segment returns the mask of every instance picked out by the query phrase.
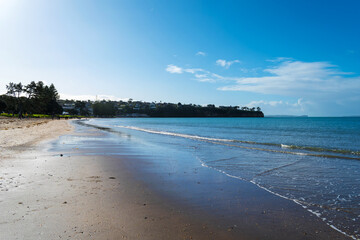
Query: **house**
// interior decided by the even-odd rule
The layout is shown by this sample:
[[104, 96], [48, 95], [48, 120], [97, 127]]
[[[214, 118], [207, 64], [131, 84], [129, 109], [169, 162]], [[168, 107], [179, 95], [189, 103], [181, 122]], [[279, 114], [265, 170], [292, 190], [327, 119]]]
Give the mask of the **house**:
[[156, 109], [156, 105], [153, 101], [151, 104], [150, 102], [150, 106], [149, 104], [150, 109]]

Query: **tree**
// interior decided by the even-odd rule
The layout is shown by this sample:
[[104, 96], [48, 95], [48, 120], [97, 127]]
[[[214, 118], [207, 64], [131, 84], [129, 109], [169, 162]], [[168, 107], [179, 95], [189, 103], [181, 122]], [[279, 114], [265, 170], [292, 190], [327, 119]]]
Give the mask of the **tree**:
[[7, 92], [6, 94], [11, 96], [12, 95], [14, 97], [16, 97], [15, 90], [15, 84], [12, 82], [11, 82], [7, 85], [6, 86]]
[[0, 99], [0, 112], [1, 114], [4, 110], [5, 112], [6, 107], [7, 109], [7, 104], [5, 103], [6, 102]]
[[76, 101], [75, 104], [75, 108], [78, 109], [80, 115], [85, 115], [83, 116], [89, 115], [89, 112], [87, 108], [86, 107], [86, 102], [80, 101]]
[[54, 85], [52, 83], [49, 87], [47, 86], [44, 87], [42, 97], [46, 104], [46, 108], [45, 112], [48, 114], [50, 114], [53, 116], [62, 112], [62, 108], [57, 102], [58, 98], [59, 100], [59, 95]]
[[30, 99], [34, 97], [36, 92], [36, 84], [33, 80], [31, 83], [25, 86], [25, 92], [27, 93], [28, 97], [28, 99]]
[[[23, 112], [40, 113], [50, 114], [54, 115], [62, 112], [62, 108], [57, 102], [59, 95], [54, 85], [52, 84], [49, 86], [44, 85], [44, 83], [40, 81], [36, 83], [33, 81], [24, 87], [21, 83], [16, 84], [11, 82], [6, 86], [8, 98], [6, 98], [7, 109], [13, 112], [18, 112], [21, 119]], [[27, 97], [26, 98], [21, 96], [22, 92], [26, 93]]]
[[20, 98], [21, 93], [24, 91], [22, 83], [21, 82], [19, 83], [14, 85], [14, 90], [17, 98]]
[[[11, 82], [7, 85], [6, 86], [7, 90], [7, 94], [11, 96], [11, 95], [16, 99], [15, 112], [16, 110], [19, 114], [19, 118], [22, 118], [22, 102], [20, 96], [24, 89], [23, 88], [23, 84], [22, 86], [21, 82], [17, 84]], [[14, 112], [13, 113], [14, 115]]]
[[10, 113], [15, 113], [16, 111], [16, 98], [12, 96], [6, 95], [2, 95], [0, 96], [1, 100], [2, 101], [6, 104], [6, 108], [3, 111]]
[[107, 101], [101, 101], [103, 102], [98, 102], [94, 103], [92, 107], [93, 107], [93, 112], [95, 116], [101, 116], [108, 117], [115, 116], [116, 112], [115, 104], [113, 102]]

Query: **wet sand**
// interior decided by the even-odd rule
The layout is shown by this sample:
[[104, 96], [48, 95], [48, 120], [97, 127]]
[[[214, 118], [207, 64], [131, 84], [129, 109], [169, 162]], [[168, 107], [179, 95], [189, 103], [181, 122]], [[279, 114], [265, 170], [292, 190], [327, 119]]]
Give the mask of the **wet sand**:
[[[73, 133], [59, 131], [58, 134], [69, 134], [49, 142], [41, 142], [34, 145], [34, 141], [28, 141], [15, 156], [16, 147], [12, 149], [12, 154], [1, 160], [0, 193], [0, 239], [349, 239], [337, 232], [295, 203], [277, 197], [249, 183], [227, 177], [213, 170], [204, 167], [188, 158], [181, 168], [172, 165], [177, 159], [169, 157], [156, 159], [152, 156], [144, 155], [115, 140], [108, 132], [77, 125]], [[171, 172], [165, 166], [171, 164]]]

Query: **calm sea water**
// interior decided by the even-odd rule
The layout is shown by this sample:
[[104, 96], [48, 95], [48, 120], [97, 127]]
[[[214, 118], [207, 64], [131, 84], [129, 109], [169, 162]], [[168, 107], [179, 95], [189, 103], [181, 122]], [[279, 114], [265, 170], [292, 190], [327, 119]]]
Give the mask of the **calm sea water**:
[[216, 170], [231, 177], [248, 181], [278, 196], [294, 201], [322, 219], [332, 227], [356, 239], [360, 237], [360, 118], [352, 118], [144, 118], [92, 119], [86, 123], [108, 128], [112, 131], [121, 133], [148, 146], [154, 147], [159, 146], [170, 151], [180, 145], [185, 146], [192, 152], [195, 160], [201, 162], [203, 166]]

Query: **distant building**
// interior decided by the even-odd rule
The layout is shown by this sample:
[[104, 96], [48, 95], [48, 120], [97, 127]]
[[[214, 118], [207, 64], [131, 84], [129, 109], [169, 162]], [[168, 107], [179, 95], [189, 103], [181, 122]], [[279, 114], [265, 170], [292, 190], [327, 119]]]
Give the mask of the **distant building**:
[[59, 100], [58, 103], [63, 109], [63, 113], [62, 114], [66, 115], [70, 113], [68, 112], [72, 110], [75, 109], [75, 104], [74, 102], [70, 102], [62, 100]]
[[137, 102], [133, 108], [133, 110], [140, 110], [140, 104], [138, 103]]

